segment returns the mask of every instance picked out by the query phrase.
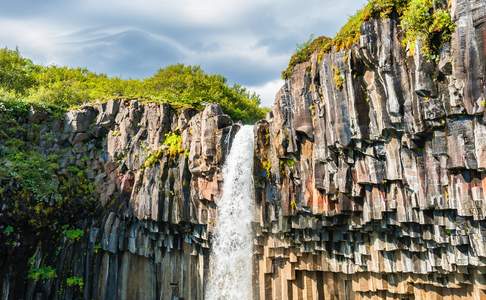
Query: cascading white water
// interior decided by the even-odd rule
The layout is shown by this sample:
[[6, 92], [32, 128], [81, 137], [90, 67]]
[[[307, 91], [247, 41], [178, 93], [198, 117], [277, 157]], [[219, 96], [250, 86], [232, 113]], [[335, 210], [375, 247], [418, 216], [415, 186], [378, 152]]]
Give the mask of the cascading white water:
[[206, 300], [252, 300], [252, 255], [253, 245], [251, 223], [253, 216], [254, 195], [253, 186], [253, 167], [254, 139], [253, 126], [243, 126], [236, 134], [229, 154], [227, 158], [223, 169], [224, 181], [222, 198], [217, 202], [218, 214], [210, 259], [210, 272], [206, 295]]

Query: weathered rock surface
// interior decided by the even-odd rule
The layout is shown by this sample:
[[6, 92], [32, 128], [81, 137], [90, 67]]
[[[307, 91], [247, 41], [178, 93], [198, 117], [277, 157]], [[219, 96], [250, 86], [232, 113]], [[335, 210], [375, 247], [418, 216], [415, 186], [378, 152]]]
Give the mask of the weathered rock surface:
[[[28, 281], [26, 272], [15, 273], [16, 261], [7, 258], [2, 260], [0, 279], [0, 299], [203, 299], [208, 265], [209, 246], [208, 242], [215, 218], [215, 200], [219, 198], [222, 183], [221, 168], [232, 139], [238, 128], [218, 105], [209, 105], [202, 113], [189, 109], [177, 111], [167, 105], [143, 104], [137, 101], [111, 101], [97, 106], [88, 106], [66, 114], [60, 131], [56, 133], [57, 142], [50, 147], [64, 147], [67, 151], [61, 160], [79, 160], [85, 156], [89, 162], [86, 172], [91, 173], [96, 185], [101, 211], [98, 218], [79, 221], [83, 224], [84, 237], [77, 241], [65, 238], [59, 245], [49, 245], [49, 241], [41, 240], [33, 257], [34, 267], [44, 266], [53, 261], [57, 272], [57, 277], [50, 280]], [[164, 142], [167, 133], [176, 133], [182, 137], [182, 151], [174, 157], [169, 154]], [[73, 276], [82, 277], [84, 285], [81, 291], [77, 286], [66, 287], [66, 279]], [[145, 162], [159, 150], [159, 155], [150, 165]], [[25, 265], [30, 257], [22, 257]], [[57, 253], [45, 253], [56, 248]]]
[[[452, 0], [453, 16], [458, 28], [438, 63], [427, 62], [418, 51], [413, 58], [407, 58], [401, 45], [397, 20], [369, 20], [363, 25], [360, 43], [349, 50], [325, 54], [320, 62], [315, 53], [310, 62], [299, 64], [277, 95], [271, 116], [257, 124], [256, 161], [255, 165], [257, 208], [256, 240], [257, 292], [260, 299], [486, 299], [486, 221], [485, 124], [484, 105], [486, 98], [486, 1]], [[343, 77], [343, 87], [333, 81], [336, 73]]]

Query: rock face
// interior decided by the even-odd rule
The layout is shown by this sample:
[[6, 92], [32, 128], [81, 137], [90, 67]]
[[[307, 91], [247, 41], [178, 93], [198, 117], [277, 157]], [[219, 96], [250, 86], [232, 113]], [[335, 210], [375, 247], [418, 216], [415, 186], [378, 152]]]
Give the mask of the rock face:
[[[19, 249], [14, 250], [10, 258], [2, 255], [0, 281], [0, 299], [203, 299], [207, 272], [209, 248], [208, 239], [214, 223], [215, 213], [215, 201], [221, 193], [221, 168], [233, 137], [239, 127], [216, 105], [210, 105], [200, 113], [190, 109], [177, 111], [167, 105], [143, 104], [136, 101], [111, 101], [105, 104], [69, 112], [58, 126], [60, 130], [55, 132], [56, 142], [50, 148], [62, 147], [67, 150], [59, 161], [71, 160], [80, 165], [83, 158], [90, 163], [83, 166], [95, 183], [99, 199], [100, 213], [92, 219], [80, 220], [77, 226], [85, 232], [82, 238], [73, 240], [65, 237], [56, 245], [47, 239], [39, 240], [35, 253], [25, 253]], [[46, 280], [27, 280], [28, 271], [21, 268], [29, 261], [30, 269], [53, 264], [57, 272], [57, 277]], [[168, 133], [176, 133], [182, 140], [176, 155], [171, 155], [164, 142]], [[66, 279], [74, 276], [81, 278], [83, 285], [66, 285]]]
[[[296, 66], [293, 73], [277, 95], [272, 112], [268, 119], [257, 124], [256, 175], [256, 194], [258, 222], [256, 226], [256, 271], [259, 299], [429, 299], [486, 299], [486, 114], [486, 2], [479, 0], [452, 0], [453, 19], [458, 26], [451, 43], [445, 47], [438, 63], [426, 62], [419, 51], [412, 57], [407, 57], [401, 44], [397, 20], [370, 20], [363, 25], [360, 43], [349, 50], [325, 54], [320, 61], [315, 53], [310, 61]], [[342, 84], [335, 82], [336, 72], [342, 78]]]

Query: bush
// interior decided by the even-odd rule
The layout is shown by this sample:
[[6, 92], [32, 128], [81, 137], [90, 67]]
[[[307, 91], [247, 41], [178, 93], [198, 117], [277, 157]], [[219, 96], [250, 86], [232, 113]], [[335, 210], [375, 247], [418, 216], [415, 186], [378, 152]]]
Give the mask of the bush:
[[53, 267], [49, 266], [44, 266], [37, 268], [31, 267], [31, 268], [28, 273], [28, 278], [35, 281], [44, 280], [49, 280], [53, 279], [57, 277], [56, 271]]
[[91, 72], [83, 68], [73, 68], [53, 66], [46, 67], [33, 64], [30, 60], [24, 58], [16, 51], [5, 49], [0, 49], [0, 97], [19, 100], [44, 106], [55, 106], [62, 109], [71, 109], [86, 103], [118, 98], [135, 98], [150, 102], [163, 103], [168, 103], [176, 107], [191, 107], [199, 109], [207, 103], [218, 103], [233, 119], [251, 122], [263, 118], [267, 110], [260, 106], [260, 97], [239, 85], [229, 86], [225, 78], [219, 75], [207, 74], [199, 67], [179, 64], [160, 69], [157, 73], [148, 78], [139, 80], [125, 80]]
[[63, 233], [66, 238], [72, 241], [79, 241], [84, 235], [84, 231], [81, 229], [68, 229], [66, 226], [63, 232]]
[[82, 290], [84, 286], [84, 282], [83, 278], [82, 278], [78, 276], [71, 276], [66, 279], [67, 286], [70, 287], [76, 287], [80, 289], [78, 290]]
[[182, 146], [182, 138], [179, 134], [172, 132], [167, 134], [166, 133], [165, 138], [163, 144], [167, 147], [167, 151], [170, 157], [174, 158], [175, 157], [180, 154], [184, 153], [184, 150]]
[[418, 39], [421, 43], [422, 47], [421, 52], [430, 60], [434, 60], [438, 59], [440, 50], [444, 43], [449, 42], [455, 29], [455, 26], [449, 13], [446, 9], [438, 8], [433, 8], [438, 4], [432, 0], [410, 0], [401, 20], [401, 26], [405, 33], [405, 37], [402, 44], [409, 47], [411, 53], [413, 54], [415, 49], [415, 44]]

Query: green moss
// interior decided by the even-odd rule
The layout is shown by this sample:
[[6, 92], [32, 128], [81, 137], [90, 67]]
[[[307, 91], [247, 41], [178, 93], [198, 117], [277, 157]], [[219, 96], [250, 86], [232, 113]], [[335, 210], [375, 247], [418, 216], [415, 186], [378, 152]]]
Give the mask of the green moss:
[[170, 157], [174, 158], [180, 154], [184, 153], [184, 150], [182, 146], [182, 139], [181, 135], [174, 132], [171, 132], [167, 134], [166, 133], [163, 145], [167, 147], [167, 151]]
[[32, 265], [28, 273], [28, 278], [35, 281], [44, 280], [49, 280], [53, 279], [57, 277], [56, 271], [53, 267], [49, 266], [42, 266], [38, 268], [32, 267]]
[[265, 174], [267, 178], [270, 178], [271, 174], [271, 162], [268, 160], [264, 160], [266, 161], [262, 161], [262, 167], [265, 171], [266, 172]]
[[66, 227], [65, 228], [63, 232], [64, 236], [69, 240], [74, 241], [79, 241], [84, 235], [84, 231], [81, 229], [70, 229]]
[[66, 283], [68, 287], [76, 287], [80, 290], [82, 290], [84, 286], [84, 281], [82, 277], [76, 276], [71, 276], [66, 279]]
[[179, 156], [177, 155], [183, 154], [187, 157], [189, 157], [189, 150], [182, 148], [182, 139], [181, 135], [175, 132], [171, 132], [166, 134], [163, 142], [161, 148], [153, 151], [148, 155], [144, 162], [142, 167], [143, 169], [152, 167], [166, 154], [171, 158], [175, 158]]
[[296, 163], [296, 161], [294, 159], [290, 158], [282, 158], [284, 159], [280, 159], [279, 164], [280, 169], [282, 172], [284, 168], [287, 167], [290, 169], [294, 168]]
[[115, 137], [121, 136], [121, 132], [118, 130], [113, 130], [112, 132], [111, 130], [111, 134], [114, 138]]
[[334, 82], [336, 87], [340, 90], [344, 89], [343, 88], [344, 82], [344, 78], [341, 74], [340, 69], [336, 66], [333, 65], [332, 69], [333, 71], [333, 80]]
[[142, 168], [144, 169], [153, 167], [163, 156], [164, 154], [164, 149], [159, 149], [152, 151], [147, 157], [144, 162]]
[[421, 43], [421, 50], [425, 57], [430, 60], [434, 60], [438, 59], [440, 50], [444, 43], [449, 42], [455, 29], [455, 26], [448, 10], [444, 9], [446, 4], [439, 1], [427, 0], [410, 0], [401, 20], [401, 26], [405, 33], [405, 37], [402, 42], [404, 46], [408, 46], [412, 55], [415, 50], [415, 44], [418, 39]]
[[[292, 73], [295, 66], [301, 63], [308, 61], [314, 52], [319, 51], [319, 53], [324, 53], [324, 51], [328, 51], [330, 48], [330, 43], [331, 39], [327, 37], [323, 36], [313, 39], [312, 35], [309, 40], [297, 46], [296, 52], [292, 56], [286, 69], [282, 73], [282, 79], [288, 79]], [[321, 59], [323, 55], [319, 54], [321, 55], [317, 59]]]
[[296, 199], [292, 199], [290, 203], [290, 204], [292, 210], [296, 210], [297, 208], [297, 204], [295, 200]]

